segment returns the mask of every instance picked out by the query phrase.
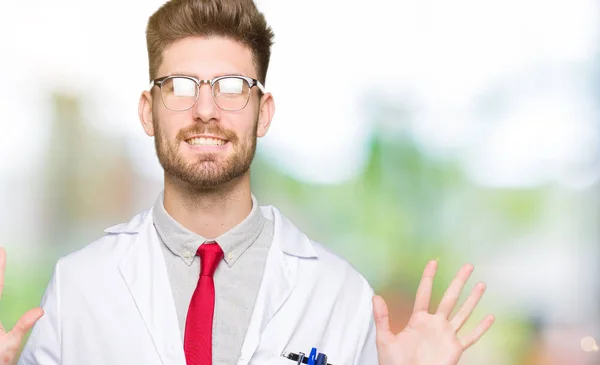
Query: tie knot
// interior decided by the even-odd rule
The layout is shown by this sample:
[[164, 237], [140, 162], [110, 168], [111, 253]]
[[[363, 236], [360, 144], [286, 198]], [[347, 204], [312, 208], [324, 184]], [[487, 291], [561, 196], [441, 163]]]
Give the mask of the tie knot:
[[197, 251], [197, 255], [200, 257], [201, 263], [201, 269], [200, 276], [213, 276], [219, 263], [224, 255], [222, 250], [217, 243], [213, 243], [209, 244], [205, 243], [200, 246]]

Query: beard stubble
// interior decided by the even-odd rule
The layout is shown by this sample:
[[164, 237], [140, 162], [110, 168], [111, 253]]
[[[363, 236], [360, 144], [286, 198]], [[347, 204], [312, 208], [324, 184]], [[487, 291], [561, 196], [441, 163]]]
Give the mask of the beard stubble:
[[[170, 143], [162, 132], [158, 122], [153, 122], [155, 133], [155, 147], [158, 159], [166, 174], [171, 175], [194, 188], [202, 190], [215, 189], [245, 174], [249, 169], [256, 152], [258, 117], [254, 124], [251, 135], [246, 140], [242, 140], [232, 131], [223, 129], [219, 124], [204, 125], [199, 123], [177, 132], [176, 140]], [[227, 139], [233, 149], [233, 153], [226, 157], [219, 157], [217, 153], [208, 153], [197, 156], [195, 161], [188, 161], [180, 154], [178, 150], [189, 136], [198, 134], [211, 134], [220, 136]]]

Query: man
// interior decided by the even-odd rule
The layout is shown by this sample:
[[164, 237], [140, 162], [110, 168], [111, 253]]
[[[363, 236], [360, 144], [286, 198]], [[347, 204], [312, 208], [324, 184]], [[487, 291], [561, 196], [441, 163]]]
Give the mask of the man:
[[[161, 7], [149, 20], [147, 34], [151, 87], [140, 96], [139, 115], [144, 132], [155, 139], [157, 155], [164, 170], [164, 189], [152, 208], [124, 223], [107, 229], [104, 237], [59, 260], [42, 301], [42, 306], [26, 313], [11, 332], [0, 334], [0, 359], [9, 364], [28, 329], [34, 327], [18, 364], [186, 364], [190, 365], [231, 364], [245, 365], [294, 364], [287, 354], [309, 353], [314, 346], [330, 364], [431, 365], [456, 365], [463, 351], [479, 339], [491, 325], [494, 317], [485, 318], [471, 334], [459, 339], [456, 333], [467, 320], [485, 289], [480, 283], [454, 317], [449, 316], [473, 267], [465, 265], [452, 283], [434, 314], [427, 313], [437, 262], [428, 262], [419, 288], [413, 314], [406, 329], [398, 334], [390, 332], [386, 303], [374, 293], [367, 281], [347, 262], [304, 235], [274, 207], [260, 207], [251, 191], [249, 168], [254, 156], [257, 139], [267, 133], [275, 110], [274, 99], [264, 88], [273, 34], [251, 0], [172, 0]], [[0, 274], [7, 259], [0, 249]]]

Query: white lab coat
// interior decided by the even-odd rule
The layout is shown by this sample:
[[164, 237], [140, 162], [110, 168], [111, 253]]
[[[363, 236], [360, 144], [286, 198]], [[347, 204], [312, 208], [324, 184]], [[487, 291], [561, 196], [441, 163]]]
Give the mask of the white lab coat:
[[[42, 301], [45, 314], [35, 325], [17, 365], [84, 365], [100, 364], [107, 365], [186, 365], [174, 301], [159, 239], [152, 222], [152, 212], [148, 210], [134, 217], [131, 221], [106, 229], [106, 235], [82, 249], [59, 259]], [[302, 233], [273, 206], [261, 207], [263, 216], [274, 221], [274, 236], [256, 302], [237, 365], [292, 365], [296, 363], [281, 356], [283, 352], [309, 352], [313, 346], [328, 356], [328, 362], [334, 365], [377, 365], [375, 333], [371, 302], [373, 290], [364, 278], [348, 263]]]

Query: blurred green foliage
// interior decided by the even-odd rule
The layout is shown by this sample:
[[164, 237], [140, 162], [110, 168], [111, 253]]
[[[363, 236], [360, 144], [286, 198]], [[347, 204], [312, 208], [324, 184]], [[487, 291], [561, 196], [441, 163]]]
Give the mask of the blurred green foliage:
[[[313, 239], [321, 242], [346, 258], [364, 274], [378, 292], [400, 299], [399, 303], [411, 304], [426, 261], [439, 258], [440, 264], [434, 287], [433, 302], [437, 303], [470, 250], [490, 249], [499, 244], [504, 244], [541, 222], [549, 192], [542, 189], [493, 189], [476, 185], [467, 178], [456, 160], [426, 154], [409, 134], [399, 130], [392, 134], [376, 127], [369, 145], [369, 157], [359, 174], [347, 181], [331, 185], [321, 185], [299, 181], [275, 167], [260, 149], [252, 168], [253, 189], [261, 204], [274, 204]], [[4, 293], [0, 306], [0, 320], [10, 329], [25, 310], [38, 305], [57, 258], [66, 252], [65, 247], [79, 248], [86, 244], [80, 237], [98, 237], [102, 232], [90, 232], [98, 219], [93, 215], [87, 175], [92, 166], [94, 177], [108, 176], [106, 186], [120, 187], [125, 178], [114, 171], [124, 173], [123, 164], [115, 170], [110, 161], [120, 161], [124, 152], [117, 148], [105, 165], [90, 164], [96, 151], [78, 157], [77, 164], [86, 168], [73, 170], [63, 163], [60, 170], [46, 170], [47, 180], [40, 183], [46, 189], [56, 189], [61, 193], [51, 200], [54, 212], [66, 203], [70, 212], [52, 214], [49, 244], [41, 246], [33, 259], [9, 255]], [[533, 335], [533, 327], [526, 315], [520, 318], [496, 312], [497, 321], [485, 341], [490, 341], [495, 349], [506, 354], [507, 364], [518, 364], [526, 350]], [[76, 102], [67, 97], [56, 97], [57, 118], [64, 121], [54, 126], [54, 134], [63, 135], [60, 131], [78, 126], [65, 143], [80, 143], [86, 136]], [[488, 311], [487, 306], [476, 310], [467, 328], [474, 326]], [[63, 146], [52, 154], [64, 159], [72, 158], [73, 148]], [[379, 115], [376, 119], [404, 118], [406, 112], [390, 109], [387, 116]], [[106, 193], [93, 195], [96, 200], [106, 201]], [[103, 184], [100, 178], [94, 178], [94, 190]], [[131, 188], [120, 188], [124, 197], [132, 193]], [[79, 191], [77, 196], [66, 199], [72, 191]], [[464, 296], [475, 283], [471, 282]], [[65, 179], [73, 181], [65, 186]], [[109, 206], [104, 212], [113, 212]], [[485, 242], [477, 241], [486, 236]]]

